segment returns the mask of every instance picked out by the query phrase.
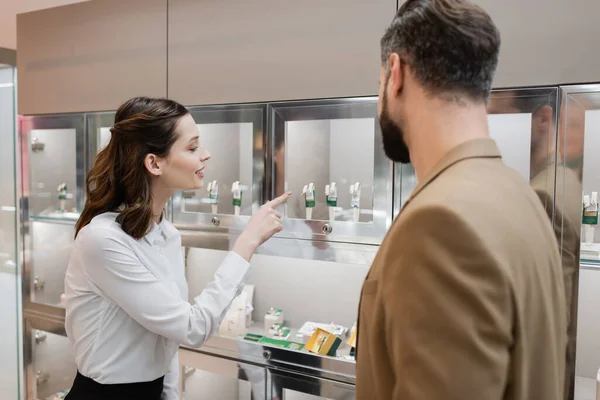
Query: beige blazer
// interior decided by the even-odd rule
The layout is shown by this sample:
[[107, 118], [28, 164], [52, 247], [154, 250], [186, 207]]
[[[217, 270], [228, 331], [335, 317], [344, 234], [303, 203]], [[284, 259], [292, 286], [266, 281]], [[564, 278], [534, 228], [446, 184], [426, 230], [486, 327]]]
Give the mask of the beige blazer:
[[357, 359], [357, 399], [398, 400], [558, 400], [563, 398], [566, 340], [566, 306], [560, 258], [554, 233], [541, 202], [527, 182], [503, 163], [496, 145], [490, 138], [467, 142], [451, 151], [418, 186], [396, 219], [382, 244], [363, 286], [359, 308]]

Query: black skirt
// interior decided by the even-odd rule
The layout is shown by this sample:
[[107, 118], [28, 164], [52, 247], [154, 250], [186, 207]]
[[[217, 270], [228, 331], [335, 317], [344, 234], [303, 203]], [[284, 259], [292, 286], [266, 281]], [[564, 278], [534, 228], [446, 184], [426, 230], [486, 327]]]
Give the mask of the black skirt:
[[78, 371], [72, 387], [65, 400], [161, 400], [163, 389], [164, 376], [150, 382], [145, 382], [121, 384], [101, 384], [91, 379], [83, 376]]

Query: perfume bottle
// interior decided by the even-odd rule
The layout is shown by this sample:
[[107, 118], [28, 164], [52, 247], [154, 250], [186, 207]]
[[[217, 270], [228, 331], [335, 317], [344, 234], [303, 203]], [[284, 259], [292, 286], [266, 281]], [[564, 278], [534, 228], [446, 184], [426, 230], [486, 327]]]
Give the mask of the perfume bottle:
[[589, 195], [583, 195], [583, 201], [582, 224], [584, 226], [585, 244], [589, 246], [593, 244], [594, 242], [595, 225], [597, 225], [598, 221], [598, 192], [592, 192], [591, 199]]
[[329, 218], [332, 222], [335, 218], [335, 209], [337, 206], [337, 200], [338, 196], [337, 191], [337, 187], [335, 182], [331, 182], [330, 184], [325, 187], [326, 200], [329, 212]]
[[314, 183], [311, 182], [303, 187], [303, 191], [302, 192], [305, 198], [306, 219], [308, 220], [312, 219], [312, 212], [316, 204], [315, 198], [316, 198], [315, 194]]
[[238, 216], [239, 214], [240, 216], [240, 210], [242, 202], [242, 192], [239, 181], [235, 181], [232, 185], [231, 191], [233, 200], [232, 201], [234, 208], [234, 215]]
[[350, 190], [349, 190], [351, 197], [351, 206], [353, 210], [353, 222], [359, 222], [360, 214], [360, 206], [361, 188], [360, 183], [356, 182], [350, 186]]
[[57, 188], [59, 204], [59, 212], [64, 213], [66, 210], [66, 202], [68, 191], [67, 186], [65, 183], [61, 183]]
[[209, 202], [211, 205], [212, 212], [213, 214], [217, 214], [218, 210], [218, 183], [216, 180], [212, 180], [214, 181], [208, 183], [207, 188], [207, 190], [209, 194]]

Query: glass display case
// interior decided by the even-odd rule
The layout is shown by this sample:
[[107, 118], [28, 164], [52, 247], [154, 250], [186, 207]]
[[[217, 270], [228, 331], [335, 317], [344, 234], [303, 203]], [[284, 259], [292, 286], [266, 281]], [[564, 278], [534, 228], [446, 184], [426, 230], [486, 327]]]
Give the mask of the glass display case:
[[284, 230], [279, 237], [374, 244], [379, 244], [392, 220], [392, 183], [393, 165], [386, 157], [381, 144], [381, 134], [377, 116], [377, 97], [279, 103], [269, 104], [272, 139], [270, 154], [273, 182], [272, 190], [275, 197], [291, 190], [293, 196], [284, 207]]
[[21, 182], [21, 200], [23, 224], [22, 229], [24, 278], [24, 308], [30, 308], [32, 304], [39, 305], [41, 310], [57, 313], [53, 308], [61, 308], [61, 297], [63, 290], [65, 273], [73, 242], [74, 227], [84, 203], [85, 149], [84, 124], [84, 114], [71, 115], [19, 117]]
[[561, 87], [562, 101], [560, 111], [559, 138], [557, 145], [557, 188], [562, 188], [563, 196], [556, 198], [560, 205], [557, 209], [557, 224], [556, 229], [563, 237], [563, 261], [569, 261], [571, 267], [565, 277], [571, 285], [572, 301], [569, 305], [572, 322], [570, 333], [571, 338], [570, 345], [571, 359], [577, 360], [574, 368], [577, 381], [584, 386], [587, 381], [595, 387], [596, 376], [600, 366], [600, 351], [597, 344], [600, 327], [598, 322], [596, 305], [600, 298], [600, 239], [596, 233], [597, 225], [598, 205], [597, 194], [600, 189], [600, 175], [597, 171], [600, 121], [600, 85], [578, 85]]
[[[203, 291], [254, 211], [267, 200], [290, 189], [294, 195], [281, 209], [285, 229], [258, 249], [243, 293], [237, 297], [214, 334], [200, 349], [180, 349], [182, 398], [196, 398], [215, 388], [213, 398], [242, 399], [354, 399], [355, 366], [354, 355], [356, 317], [361, 286], [387, 229], [418, 182], [411, 165], [395, 165], [385, 157], [377, 115], [377, 97], [198, 107], [189, 108], [198, 126], [200, 141], [212, 155], [207, 165], [204, 190], [176, 193], [168, 206], [168, 217], [181, 232], [190, 300]], [[59, 308], [65, 269], [72, 243], [73, 225], [84, 202], [83, 180], [95, 156], [109, 141], [114, 112], [67, 116], [21, 118], [22, 197], [23, 213], [24, 295], [28, 321], [50, 318], [56, 324], [64, 323], [64, 310]], [[558, 88], [535, 89], [494, 91], [489, 104], [489, 124], [492, 137], [496, 140], [506, 163], [530, 181], [556, 227], [565, 227], [562, 200], [569, 189], [557, 183], [567, 175], [557, 155], [561, 147], [558, 138]], [[565, 265], [569, 248], [565, 229], [557, 230]], [[25, 344], [31, 343], [32, 365], [47, 353], [35, 353], [32, 340], [26, 339]], [[33, 328], [58, 333], [44, 326]], [[48, 169], [61, 172], [50, 176]]]
[[180, 350], [179, 355], [180, 360], [181, 394], [183, 400], [189, 400], [201, 398], [208, 398], [218, 400], [251, 400], [258, 399], [262, 400], [267, 398], [267, 368], [256, 365], [188, 351]]
[[74, 355], [71, 344], [67, 337], [61, 322], [42, 318], [30, 318], [26, 317], [24, 325], [24, 338], [27, 343], [24, 347], [25, 351], [24, 358], [27, 399], [40, 400], [61, 400], [65, 398], [74, 380], [77, 370], [74, 360]]
[[240, 231], [253, 213], [263, 204], [265, 183], [265, 165], [266, 147], [265, 130], [266, 106], [258, 104], [247, 105], [194, 107], [188, 108], [198, 127], [200, 145], [208, 150], [211, 155], [204, 173], [204, 188], [200, 190], [179, 192], [172, 198], [172, 220], [176, 227], [183, 229], [189, 228], [196, 229], [210, 228], [222, 230]]

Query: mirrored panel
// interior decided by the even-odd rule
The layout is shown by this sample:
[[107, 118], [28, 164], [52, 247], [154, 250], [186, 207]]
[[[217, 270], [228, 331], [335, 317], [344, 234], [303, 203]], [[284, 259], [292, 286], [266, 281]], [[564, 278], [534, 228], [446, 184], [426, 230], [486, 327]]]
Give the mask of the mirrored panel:
[[21, 165], [23, 177], [22, 193], [26, 200], [24, 211], [26, 217], [38, 220], [65, 220], [76, 221], [84, 203], [84, 168], [85, 170], [83, 115], [63, 116], [20, 117], [20, 136]]
[[177, 227], [186, 229], [211, 228], [226, 228], [241, 229], [252, 214], [263, 203], [265, 182], [265, 152], [264, 127], [266, 109], [264, 105], [191, 107], [190, 111], [197, 124], [200, 146], [208, 151], [210, 157], [203, 172], [204, 185], [201, 189], [181, 191], [175, 194], [172, 203], [173, 221]]
[[32, 399], [47, 400], [61, 400], [66, 397], [75, 377], [77, 370], [74, 360], [74, 355], [71, 344], [67, 337], [41, 330], [33, 329], [30, 338], [32, 349], [33, 361], [29, 369], [28, 398]]
[[358, 98], [351, 99], [293, 102], [272, 104], [270, 121], [273, 135], [272, 151], [273, 189], [275, 196], [292, 190], [292, 197], [284, 207], [285, 227], [282, 237], [288, 237], [334, 241], [353, 241], [361, 243], [379, 244], [391, 220], [392, 192], [392, 164], [386, 158], [381, 145], [381, 135], [377, 117], [377, 98]]
[[[546, 89], [500, 90], [492, 91], [488, 105], [488, 121], [490, 137], [496, 142], [505, 163], [516, 171], [533, 186], [549, 212], [549, 219], [553, 216], [555, 167], [557, 90], [553, 88]], [[394, 206], [396, 214], [409, 198], [414, 189], [419, 184], [412, 166], [398, 164], [396, 168], [395, 189], [395, 202]]]
[[189, 399], [199, 399], [204, 398], [218, 400], [245, 400], [266, 399], [266, 368], [206, 355], [180, 349], [179, 356], [181, 369], [180, 374], [182, 394], [182, 398]]

